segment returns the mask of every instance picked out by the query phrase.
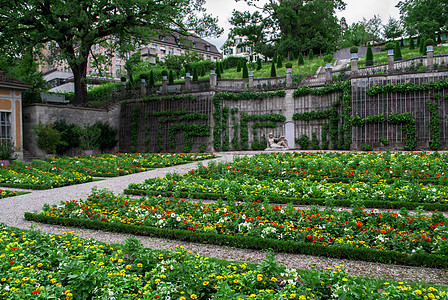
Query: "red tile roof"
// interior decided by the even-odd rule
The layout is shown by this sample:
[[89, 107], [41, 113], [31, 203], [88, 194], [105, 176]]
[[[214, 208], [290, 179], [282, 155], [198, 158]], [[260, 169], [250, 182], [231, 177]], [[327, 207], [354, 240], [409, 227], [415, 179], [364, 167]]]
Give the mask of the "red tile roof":
[[4, 72], [1, 68], [0, 70], [0, 86], [5, 87], [13, 88], [18, 89], [28, 89], [30, 86], [28, 84], [17, 79], [12, 78], [7, 76], [5, 70]]

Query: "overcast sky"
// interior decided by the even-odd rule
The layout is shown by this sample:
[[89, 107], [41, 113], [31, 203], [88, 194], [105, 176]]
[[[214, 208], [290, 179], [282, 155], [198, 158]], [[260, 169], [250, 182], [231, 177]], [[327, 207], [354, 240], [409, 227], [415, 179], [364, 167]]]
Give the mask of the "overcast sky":
[[[363, 18], [370, 19], [375, 15], [379, 15], [385, 25], [391, 15], [394, 19], [399, 19], [399, 10], [395, 7], [400, 0], [344, 0], [347, 5], [345, 10], [337, 13], [338, 19], [345, 17], [348, 25], [362, 20]], [[228, 21], [232, 14], [233, 9], [240, 11], [245, 11], [247, 10], [254, 11], [254, 8], [249, 8], [244, 1], [235, 2], [235, 0], [206, 0], [206, 4], [207, 12], [219, 18], [218, 24], [225, 29], [224, 33], [217, 39], [205, 39], [218, 47], [218, 50], [226, 40], [229, 30], [230, 25]], [[262, 0], [258, 1], [263, 4], [266, 0]]]

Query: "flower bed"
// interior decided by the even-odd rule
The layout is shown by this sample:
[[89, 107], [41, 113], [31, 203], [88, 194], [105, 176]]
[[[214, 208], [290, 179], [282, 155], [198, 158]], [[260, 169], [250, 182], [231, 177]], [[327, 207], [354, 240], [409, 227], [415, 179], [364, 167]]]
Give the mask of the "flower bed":
[[383, 181], [392, 182], [397, 179], [426, 183], [448, 183], [446, 179], [448, 175], [448, 154], [417, 152], [405, 153], [401, 152], [363, 153], [346, 152], [342, 153], [320, 152], [296, 152], [294, 153], [269, 153], [261, 154], [250, 157], [236, 157], [233, 163], [212, 164], [209, 168], [192, 171], [192, 174], [198, 174], [204, 178], [219, 178], [228, 173], [237, 176], [244, 174], [260, 179], [274, 179], [307, 178], [311, 180], [320, 180], [324, 179], [335, 182], [350, 182], [354, 181], [375, 182]]
[[385, 262], [446, 268], [448, 264], [448, 219], [441, 214], [433, 214], [429, 216], [418, 214], [411, 216], [405, 209], [397, 213], [388, 212], [382, 213], [369, 210], [355, 209], [349, 211], [319, 210], [315, 208], [308, 210], [295, 209], [290, 205], [283, 207], [257, 202], [246, 204], [232, 202], [225, 204], [220, 201], [210, 204], [196, 203], [173, 198], [153, 197], [134, 199], [114, 195], [106, 190], [99, 191], [95, 190], [86, 201], [67, 201], [58, 206], [45, 206], [40, 215], [27, 214], [25, 218], [69, 225], [85, 226], [108, 230], [127, 231], [140, 234], [152, 234], [184, 240], [192, 240], [210, 243], [231, 244], [235, 246], [259, 249], [273, 248], [281, 251]]
[[208, 178], [199, 172], [190, 173], [185, 175], [173, 174], [167, 174], [165, 178], [150, 178], [139, 184], [130, 183], [125, 192], [129, 194], [146, 195], [169, 195], [188, 196], [200, 199], [217, 199], [238, 200], [250, 202], [266, 199], [277, 203], [314, 204], [322, 205], [329, 203], [341, 206], [349, 206], [356, 203], [365, 207], [382, 208], [401, 208], [414, 209], [421, 206], [429, 210], [448, 210], [448, 186], [410, 182], [399, 179], [390, 184], [383, 181], [372, 183], [357, 181], [347, 183], [339, 182], [316, 181], [308, 179], [293, 178], [287, 179], [267, 179], [261, 180], [246, 174], [236, 175], [223, 173], [221, 179], [216, 176]]
[[53, 166], [48, 165], [47, 167], [43, 168], [39, 165], [44, 164], [37, 161], [30, 165], [18, 161], [16, 161], [12, 164], [7, 166], [2, 166], [0, 169], [0, 186], [31, 189], [46, 189], [68, 185], [70, 185], [92, 181], [91, 176], [67, 169], [63, 169]]
[[133, 238], [128, 239], [125, 245], [115, 245], [82, 239], [73, 234], [50, 235], [35, 231], [13, 229], [0, 224], [0, 268], [3, 272], [0, 276], [0, 294], [2, 299], [137, 299], [211, 299], [263, 299], [267, 300], [292, 299], [327, 299], [344, 297], [354, 299], [434, 299], [439, 297], [445, 299], [446, 291], [445, 287], [389, 282], [357, 278], [347, 275], [340, 265], [320, 271], [316, 270], [301, 272], [280, 266], [270, 254], [262, 264], [256, 266], [215, 261], [198, 255], [192, 256], [181, 246], [175, 246], [171, 252], [145, 249], [137, 239]]
[[76, 157], [61, 157], [50, 160], [53, 165], [62, 168], [73, 169], [81, 173], [88, 174], [92, 176], [109, 177], [115, 177], [149, 170], [152, 168], [157, 168], [166, 167], [213, 158], [217, 157], [212, 154], [174, 154], [168, 153], [156, 154], [142, 153], [144, 154], [128, 153], [118, 153], [114, 154], [85, 155]]
[[11, 197], [19, 195], [27, 194], [28, 192], [19, 191], [15, 191], [0, 189], [0, 199], [4, 198]]

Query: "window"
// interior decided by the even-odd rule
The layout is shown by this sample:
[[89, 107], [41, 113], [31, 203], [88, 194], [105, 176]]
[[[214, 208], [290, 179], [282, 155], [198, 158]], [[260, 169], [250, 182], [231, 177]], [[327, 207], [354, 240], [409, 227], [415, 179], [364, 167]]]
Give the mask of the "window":
[[206, 46], [205, 48], [207, 49], [205, 50], [209, 52], [210, 50], [210, 46]]
[[174, 52], [173, 48], [169, 48], [168, 50], [168, 54], [174, 54]]
[[239, 54], [237, 53], [242, 53], [242, 48], [236, 48], [236, 53]]
[[160, 52], [161, 54], [165, 54], [166, 52], [166, 50], [165, 49], [161, 49]]
[[196, 48], [196, 44], [197, 43], [193, 42], [193, 48]]
[[165, 41], [165, 36], [161, 35], [159, 35], [159, 40], [161, 41]]
[[10, 119], [11, 113], [7, 112], [0, 112], [0, 142], [2, 143], [11, 141], [11, 126]]
[[182, 53], [183, 52], [179, 49], [177, 49], [176, 52], [177, 55], [181, 55]]

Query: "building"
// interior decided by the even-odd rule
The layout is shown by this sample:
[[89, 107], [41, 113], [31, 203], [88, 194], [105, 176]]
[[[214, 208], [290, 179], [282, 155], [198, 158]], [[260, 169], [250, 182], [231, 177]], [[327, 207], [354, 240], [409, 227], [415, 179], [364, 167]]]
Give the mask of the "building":
[[[147, 61], [151, 64], [156, 64], [158, 60], [163, 62], [167, 54], [180, 55], [190, 51], [195, 51], [202, 55], [204, 59], [217, 60], [221, 59], [222, 55], [214, 45], [198, 37], [192, 36], [182, 37], [177, 31], [173, 31], [169, 34], [164, 34], [160, 33], [158, 36], [153, 38], [150, 44], [140, 48], [142, 59]], [[91, 51], [94, 55], [89, 56], [88, 61], [87, 76], [112, 77], [118, 78], [125, 73], [123, 70], [125, 62], [129, 58], [129, 54], [122, 57], [117, 53], [111, 53], [110, 50], [98, 44], [92, 47]], [[54, 61], [48, 59], [40, 64], [40, 70], [45, 74], [52, 71], [67, 72], [71, 72], [69, 65], [64, 61]], [[107, 57], [107, 63], [101, 64], [99, 69], [97, 66], [97, 61], [95, 56]], [[43, 56], [49, 58], [54, 57], [59, 53], [54, 53], [46, 49]], [[98, 69], [102, 70], [101, 74], [98, 73]]]
[[221, 49], [223, 52], [224, 58], [231, 56], [246, 57], [247, 60], [250, 60], [250, 56], [254, 55], [251, 48], [252, 47], [240, 45], [243, 43], [247, 40], [247, 37], [235, 36], [232, 43], [229, 43], [233, 46], [225, 46], [229, 44], [228, 40], [224, 44]]
[[18, 154], [21, 159], [23, 156], [22, 148], [23, 142], [22, 115], [22, 93], [29, 88], [29, 85], [19, 80], [8, 77], [4, 71], [0, 69], [0, 142], [12, 142], [15, 147], [19, 149]]

